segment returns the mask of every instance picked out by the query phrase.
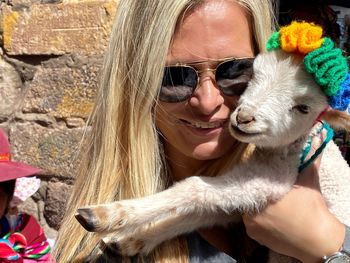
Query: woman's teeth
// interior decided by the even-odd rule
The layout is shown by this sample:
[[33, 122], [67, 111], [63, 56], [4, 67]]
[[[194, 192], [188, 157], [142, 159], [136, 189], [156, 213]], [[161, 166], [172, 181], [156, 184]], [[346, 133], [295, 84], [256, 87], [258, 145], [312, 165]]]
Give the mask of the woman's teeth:
[[208, 122], [204, 123], [202, 122], [189, 122], [188, 124], [196, 128], [202, 128], [206, 129], [213, 128], [217, 128], [222, 126], [222, 122]]

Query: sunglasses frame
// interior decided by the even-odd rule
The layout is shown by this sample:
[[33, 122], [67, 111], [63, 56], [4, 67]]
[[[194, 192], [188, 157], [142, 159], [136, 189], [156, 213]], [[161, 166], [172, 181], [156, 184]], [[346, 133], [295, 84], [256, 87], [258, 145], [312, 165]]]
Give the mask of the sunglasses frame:
[[[177, 62], [179, 63], [174, 64], [170, 64], [165, 66], [165, 70], [166, 68], [175, 67], [187, 67], [193, 69], [196, 73], [197, 78], [196, 81], [196, 86], [193, 88], [192, 95], [198, 85], [200, 77], [200, 73], [201, 74], [205, 72], [213, 72], [215, 82], [217, 81], [216, 78], [216, 72], [217, 70], [222, 64], [233, 61], [248, 60], [254, 61], [255, 57], [239, 57], [241, 58], [233, 57], [226, 57], [228, 58], [218, 59], [212, 59], [187, 63]], [[194, 66], [204, 64], [208, 64], [210, 63], [217, 63], [217, 65], [213, 68], [209, 68], [201, 70], [196, 69]], [[178, 102], [184, 101], [189, 98], [185, 98], [187, 99], [181, 100]], [[221, 88], [219, 87], [219, 88], [221, 92]]]

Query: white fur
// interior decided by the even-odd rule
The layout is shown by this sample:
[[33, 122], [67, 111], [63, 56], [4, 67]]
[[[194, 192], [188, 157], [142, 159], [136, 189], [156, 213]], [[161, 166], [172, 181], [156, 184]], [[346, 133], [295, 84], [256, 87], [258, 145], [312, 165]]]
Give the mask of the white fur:
[[[241, 97], [238, 106], [232, 114], [230, 128], [234, 137], [241, 141], [255, 144], [258, 148], [248, 162], [236, 165], [226, 173], [217, 177], [192, 176], [159, 193], [143, 198], [116, 202], [102, 206], [108, 214], [107, 222], [101, 222], [104, 234], [108, 235], [108, 242], [117, 242], [123, 254], [147, 253], [160, 243], [175, 236], [203, 227], [219, 224], [223, 225], [236, 219], [232, 216], [238, 212], [255, 212], [265, 207], [269, 202], [279, 199], [290, 190], [298, 175], [299, 156], [306, 137], [309, 133], [317, 117], [327, 106], [327, 99], [312, 77], [304, 70], [301, 58], [278, 51], [274, 51], [266, 54], [259, 55], [254, 62], [254, 76], [247, 89]], [[322, 191], [331, 209], [343, 223], [350, 225], [350, 170], [334, 143], [330, 142], [324, 153], [320, 170], [320, 182]], [[290, 262], [291, 259], [271, 254], [270, 262]], [[301, 113], [295, 106], [307, 104], [310, 110], [308, 114]], [[101, 209], [101, 206], [92, 206], [87, 209]]]

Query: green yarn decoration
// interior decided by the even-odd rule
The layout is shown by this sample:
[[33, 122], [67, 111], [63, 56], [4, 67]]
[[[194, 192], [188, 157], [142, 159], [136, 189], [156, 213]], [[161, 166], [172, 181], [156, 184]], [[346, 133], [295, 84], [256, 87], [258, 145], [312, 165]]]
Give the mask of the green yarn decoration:
[[324, 91], [327, 96], [331, 96], [335, 95], [340, 88], [341, 83], [344, 81], [349, 71], [349, 67], [345, 57], [342, 55], [342, 51], [338, 48], [335, 48], [332, 40], [326, 37], [323, 44], [320, 48], [316, 49], [305, 56], [304, 61], [305, 66], [306, 70], [314, 76], [316, 82], [322, 87]]
[[268, 41], [266, 47], [267, 51], [269, 51], [280, 48], [280, 33], [278, 32], [273, 32]]

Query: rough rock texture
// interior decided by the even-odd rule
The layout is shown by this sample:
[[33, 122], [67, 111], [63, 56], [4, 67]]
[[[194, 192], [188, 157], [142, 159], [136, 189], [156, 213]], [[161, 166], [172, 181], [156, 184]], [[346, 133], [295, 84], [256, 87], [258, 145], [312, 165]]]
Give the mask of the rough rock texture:
[[[57, 62], [50, 65], [46, 65], [37, 70], [33, 80], [28, 86], [27, 96], [26, 96], [23, 110], [26, 112], [33, 112], [45, 114], [58, 118], [66, 119], [67, 118], [87, 118], [92, 108], [96, 90], [96, 82], [98, 78], [98, 74], [101, 64], [101, 58], [82, 58], [83, 62], [72, 62], [72, 65], [60, 65], [57, 59], [52, 59]], [[69, 61], [72, 58], [64, 58]]]
[[72, 53], [88, 55], [95, 54], [102, 54], [107, 44], [111, 25], [111, 15], [115, 10], [115, 2], [106, 1], [84, 1], [84, 2], [53, 4], [44, 4], [16, 5], [11, 8], [7, 6], [3, 7], [2, 21], [3, 27], [3, 42], [6, 53], [13, 55], [61, 55], [67, 53]]
[[11, 143], [13, 150], [13, 158], [21, 161], [44, 169], [42, 177], [53, 175], [58, 179], [73, 178], [75, 173], [76, 159], [78, 152], [78, 148], [82, 135], [83, 128], [70, 129], [58, 128], [52, 128], [48, 129], [37, 124], [31, 124], [27, 122], [22, 123], [17, 123], [10, 127], [9, 135], [11, 139]]
[[0, 127], [8, 134], [12, 149], [12, 158], [41, 168], [42, 172], [36, 176], [41, 179], [41, 187], [34, 195], [18, 206], [20, 210], [34, 215], [43, 226], [48, 237], [54, 239], [63, 216], [75, 176], [79, 146], [87, 119], [93, 107], [101, 66], [118, 0], [4, 0], [0, 4]]
[[23, 93], [22, 82], [19, 74], [13, 66], [4, 60], [5, 59], [0, 58], [0, 102], [1, 100], [0, 109], [0, 119], [8, 118], [16, 111], [18, 104], [18, 98], [23, 97]]
[[61, 212], [62, 207], [65, 207], [66, 203], [65, 201], [68, 197], [68, 193], [70, 192], [71, 188], [71, 186], [61, 182], [50, 182], [48, 186], [48, 191], [45, 208], [44, 209], [45, 218], [46, 218], [48, 224], [52, 227], [56, 229], [58, 229], [58, 228], [63, 217], [63, 215]]

